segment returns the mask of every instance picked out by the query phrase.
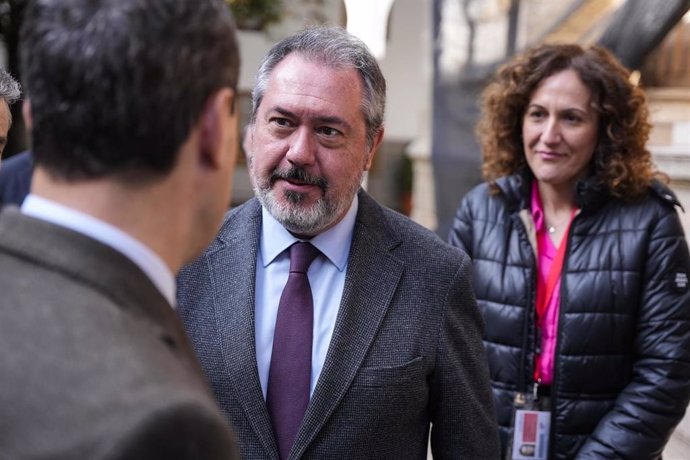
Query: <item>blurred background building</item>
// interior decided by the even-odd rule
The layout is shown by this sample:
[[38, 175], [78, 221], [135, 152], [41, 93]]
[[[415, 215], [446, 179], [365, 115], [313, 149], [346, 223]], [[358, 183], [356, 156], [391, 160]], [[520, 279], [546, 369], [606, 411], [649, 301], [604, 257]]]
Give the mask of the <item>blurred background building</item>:
[[[490, 74], [514, 53], [539, 42], [601, 43], [609, 48], [632, 70], [649, 97], [654, 127], [649, 145], [659, 168], [670, 176], [672, 187], [690, 213], [690, 14], [690, 0], [425, 0], [226, 0], [235, 14], [239, 26], [242, 66], [240, 81], [242, 124], [248, 120], [252, 80], [262, 58], [274, 42], [308, 25], [327, 23], [343, 25], [367, 42], [380, 61], [388, 83], [385, 137], [365, 186], [379, 201], [408, 215], [445, 237], [460, 199], [473, 186], [481, 181], [481, 155], [473, 134], [478, 114], [477, 97]], [[16, 51], [17, 32], [24, 0], [0, 0], [0, 38], [5, 42], [0, 58], [14, 75], [18, 75]], [[690, 416], [685, 419], [672, 438], [664, 454], [664, 459], [690, 459]], [[14, 123], [5, 156], [10, 156], [28, 147], [18, 104], [14, 111]], [[236, 171], [233, 205], [244, 201], [252, 195], [244, 159]], [[690, 214], [680, 214], [690, 238]]]

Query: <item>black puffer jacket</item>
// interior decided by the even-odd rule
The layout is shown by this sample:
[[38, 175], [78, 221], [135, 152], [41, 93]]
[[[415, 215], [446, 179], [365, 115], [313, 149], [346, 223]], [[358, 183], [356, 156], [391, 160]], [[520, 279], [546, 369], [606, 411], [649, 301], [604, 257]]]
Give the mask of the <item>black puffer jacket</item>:
[[[560, 311], [552, 395], [553, 401], [551, 459], [593, 458], [618, 459], [657, 459], [676, 424], [681, 420], [690, 398], [690, 293], [688, 283], [690, 256], [675, 206], [679, 204], [670, 190], [656, 183], [644, 199], [631, 203], [614, 200], [587, 182], [578, 183], [578, 203], [582, 211], [573, 220], [561, 280]], [[529, 177], [511, 176], [498, 180], [500, 194], [490, 195], [487, 183], [474, 188], [463, 200], [451, 229], [450, 242], [468, 252], [474, 263], [474, 288], [486, 325], [484, 338], [504, 451], [515, 391], [531, 390], [535, 336], [534, 309], [536, 286], [535, 252], [531, 242], [536, 238], [529, 209], [531, 185]]]

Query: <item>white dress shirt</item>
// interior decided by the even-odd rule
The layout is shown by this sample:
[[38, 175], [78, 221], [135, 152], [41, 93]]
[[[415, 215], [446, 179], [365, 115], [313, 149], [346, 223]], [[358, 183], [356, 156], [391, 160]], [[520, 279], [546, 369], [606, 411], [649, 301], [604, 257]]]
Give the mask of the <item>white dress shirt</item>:
[[[346, 270], [358, 206], [357, 195], [342, 220], [332, 228], [309, 240], [321, 252], [310, 266], [307, 274], [311, 285], [314, 307], [311, 381], [310, 386], [310, 398], [313, 393], [324, 363], [333, 332], [344, 288]], [[290, 262], [288, 248], [294, 243], [299, 240], [290, 233], [262, 207], [262, 225], [259, 250], [256, 267], [256, 298], [255, 311], [257, 363], [264, 398], [266, 397], [275, 326], [279, 302], [288, 277]]]
[[171, 306], [175, 306], [175, 297], [176, 283], [174, 275], [170, 269], [156, 253], [142, 243], [121, 230], [97, 218], [47, 199], [30, 193], [21, 205], [21, 212], [26, 215], [44, 220], [80, 233], [111, 247], [124, 255], [137, 265], [151, 280]]

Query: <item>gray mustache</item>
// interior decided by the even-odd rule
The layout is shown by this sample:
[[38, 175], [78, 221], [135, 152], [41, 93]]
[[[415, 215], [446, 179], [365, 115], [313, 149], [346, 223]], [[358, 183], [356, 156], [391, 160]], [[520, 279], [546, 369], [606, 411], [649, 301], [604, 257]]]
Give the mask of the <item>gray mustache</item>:
[[325, 191], [328, 186], [328, 181], [321, 177], [309, 175], [303, 168], [293, 167], [287, 170], [275, 170], [271, 175], [270, 180], [272, 185], [279, 179], [299, 182], [308, 185], [314, 185], [319, 187]]

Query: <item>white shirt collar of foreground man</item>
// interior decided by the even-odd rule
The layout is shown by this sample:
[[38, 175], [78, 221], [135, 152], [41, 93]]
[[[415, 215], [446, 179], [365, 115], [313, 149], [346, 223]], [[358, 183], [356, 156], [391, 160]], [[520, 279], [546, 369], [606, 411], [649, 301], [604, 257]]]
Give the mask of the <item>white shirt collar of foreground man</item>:
[[50, 222], [88, 236], [116, 250], [124, 255], [137, 265], [151, 280], [171, 306], [175, 305], [176, 282], [172, 272], [159, 256], [144, 244], [117, 228], [99, 219], [42, 197], [29, 193], [21, 207], [21, 212], [26, 215]]

